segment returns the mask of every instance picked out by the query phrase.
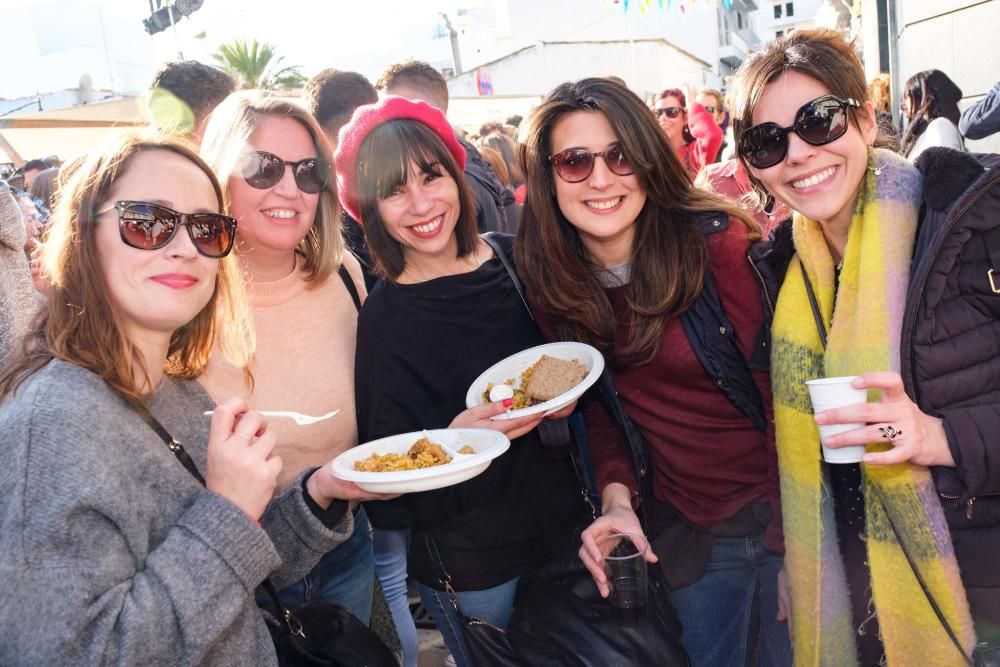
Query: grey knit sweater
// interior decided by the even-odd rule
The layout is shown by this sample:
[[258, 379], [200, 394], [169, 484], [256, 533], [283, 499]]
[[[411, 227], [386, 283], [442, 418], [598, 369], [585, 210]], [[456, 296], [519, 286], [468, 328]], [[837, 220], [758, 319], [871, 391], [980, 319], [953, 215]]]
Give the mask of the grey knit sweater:
[[[258, 526], [234, 504], [203, 488], [182, 466], [151, 428], [94, 374], [58, 359], [49, 363], [0, 406], [0, 499], [0, 665], [128, 665], [147, 667], [166, 665], [273, 665], [277, 662], [269, 634], [253, 599], [255, 589], [269, 574], [278, 589], [303, 577], [324, 554], [352, 534], [352, 512], [331, 532], [311, 513], [303, 498], [301, 479], [272, 501]], [[153, 415], [185, 446], [200, 469], [205, 470], [208, 418], [201, 413], [212, 404], [198, 384], [165, 378], [149, 407]]]
[[25, 244], [26, 234], [19, 207], [6, 182], [0, 180], [0, 370], [6, 365], [14, 352], [20, 350], [25, 335], [29, 330], [37, 310], [39, 299], [31, 279], [30, 269], [23, 248]]

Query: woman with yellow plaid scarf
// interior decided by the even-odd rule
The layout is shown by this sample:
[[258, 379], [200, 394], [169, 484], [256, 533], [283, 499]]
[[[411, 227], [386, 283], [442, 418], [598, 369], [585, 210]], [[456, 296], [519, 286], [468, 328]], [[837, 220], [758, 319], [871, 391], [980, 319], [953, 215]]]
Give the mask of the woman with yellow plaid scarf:
[[[1000, 575], [985, 563], [990, 545], [1000, 545], [1000, 510], [983, 496], [1000, 493], [1000, 363], [996, 341], [1000, 335], [1000, 298], [989, 262], [1000, 272], [1000, 227], [996, 227], [1000, 180], [989, 162], [941, 149], [914, 167], [882, 144], [860, 61], [850, 46], [833, 31], [803, 30], [781, 37], [750, 57], [735, 76], [733, 115], [739, 155], [761, 199], [773, 197], [795, 213], [758, 257], [773, 270], [782, 234], [791, 234], [786, 271], [777, 297], [772, 328], [771, 362], [786, 553], [783, 583], [796, 665], [968, 665], [977, 639], [991, 637], [1000, 619]], [[835, 376], [858, 376], [852, 386], [868, 390], [869, 403], [814, 413], [805, 381]], [[865, 423], [863, 427], [822, 439], [827, 447], [868, 445], [861, 463], [835, 464], [822, 461], [818, 425]]]

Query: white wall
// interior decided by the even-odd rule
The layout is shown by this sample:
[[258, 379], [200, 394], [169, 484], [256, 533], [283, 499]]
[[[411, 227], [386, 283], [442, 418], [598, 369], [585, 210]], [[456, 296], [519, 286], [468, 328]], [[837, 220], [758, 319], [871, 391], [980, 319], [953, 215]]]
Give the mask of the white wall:
[[[823, 4], [823, 0], [781, 0], [782, 12], [782, 18], [774, 19], [773, 6], [779, 3], [774, 0], [757, 0], [758, 4], [757, 23], [759, 35], [762, 41], [768, 41], [774, 39], [777, 31], [786, 32], [797, 27], [811, 26], [818, 9]], [[785, 13], [785, 6], [788, 1], [793, 1], [794, 13], [790, 18]]]
[[[699, 86], [707, 84], [717, 85], [714, 77], [704, 64], [661, 41], [599, 43], [591, 42], [537, 45], [486, 67], [492, 76], [495, 94], [528, 96], [545, 94], [558, 84], [587, 77], [615, 75], [624, 79], [630, 88], [645, 98], [650, 94], [663, 89], [688, 84]], [[451, 96], [477, 96], [475, 72], [469, 72], [448, 82]]]

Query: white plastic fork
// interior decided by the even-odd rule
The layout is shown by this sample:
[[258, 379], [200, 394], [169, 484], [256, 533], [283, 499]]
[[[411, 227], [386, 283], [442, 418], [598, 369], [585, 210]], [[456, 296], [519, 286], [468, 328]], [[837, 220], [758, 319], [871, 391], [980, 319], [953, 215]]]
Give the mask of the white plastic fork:
[[[287, 418], [292, 419], [296, 424], [301, 426], [313, 424], [336, 416], [341, 411], [338, 409], [325, 414], [321, 416], [311, 416], [291, 411], [256, 411], [261, 415], [266, 417]], [[213, 415], [215, 411], [206, 411], [204, 415], [209, 416]]]

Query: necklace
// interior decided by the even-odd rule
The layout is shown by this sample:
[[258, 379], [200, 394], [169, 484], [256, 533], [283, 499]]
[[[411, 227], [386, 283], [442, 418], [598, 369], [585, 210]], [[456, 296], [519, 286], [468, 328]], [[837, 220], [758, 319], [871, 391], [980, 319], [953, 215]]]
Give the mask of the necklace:
[[482, 260], [479, 255], [478, 243], [471, 254], [458, 258], [459, 263], [457, 269], [444, 268], [439, 265], [432, 266], [430, 271], [417, 270], [411, 265], [407, 265], [404, 269], [405, 280], [400, 282], [412, 284], [425, 282], [439, 278], [451, 276], [478, 270], [482, 264]]

